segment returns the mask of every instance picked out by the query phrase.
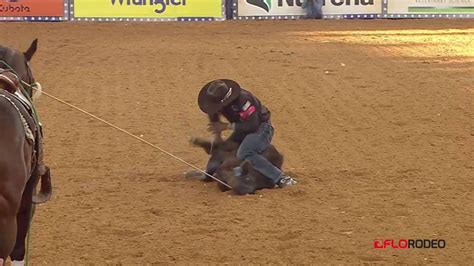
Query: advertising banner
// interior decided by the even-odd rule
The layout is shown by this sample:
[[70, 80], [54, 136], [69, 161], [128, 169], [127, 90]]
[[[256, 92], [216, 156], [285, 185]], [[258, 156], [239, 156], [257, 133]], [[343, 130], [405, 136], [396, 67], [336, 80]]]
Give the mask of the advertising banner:
[[[304, 0], [237, 0], [237, 15], [241, 17], [288, 18], [294, 18], [304, 16], [307, 14], [302, 7]], [[354, 17], [380, 17], [382, 13], [382, 0], [323, 0], [323, 14], [325, 18]]]
[[67, 20], [68, 13], [68, 9], [67, 0], [0, 0], [0, 20], [42, 20], [46, 21], [63, 20]]
[[415, 18], [424, 17], [474, 17], [474, 0], [384, 0], [386, 14], [384, 14], [384, 17], [417, 17]]
[[150, 20], [154, 21], [161, 20], [175, 20], [179, 18], [200, 18], [203, 20], [222, 19], [224, 10], [223, 0], [71, 0], [71, 17], [78, 20], [81, 18], [102, 18], [106, 20], [125, 19], [130, 18], [133, 20]]

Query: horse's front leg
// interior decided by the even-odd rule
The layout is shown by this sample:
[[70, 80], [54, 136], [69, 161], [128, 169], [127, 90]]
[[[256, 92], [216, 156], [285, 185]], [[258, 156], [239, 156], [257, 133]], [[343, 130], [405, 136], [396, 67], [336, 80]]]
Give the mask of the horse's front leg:
[[19, 211], [17, 215], [17, 231], [16, 242], [13, 251], [10, 255], [13, 265], [24, 265], [25, 263], [26, 243], [26, 239], [32, 217], [32, 212], [33, 204], [32, 200], [34, 188], [36, 184], [36, 177], [32, 177], [27, 183], [26, 187], [23, 194], [21, 205]]
[[[2, 157], [0, 155], [0, 166], [3, 167], [8, 164], [6, 171], [1, 171], [0, 174], [0, 258], [5, 261], [13, 250], [15, 244], [17, 233], [17, 214], [22, 202], [22, 192], [26, 178], [24, 174], [23, 165], [20, 163], [21, 159], [15, 158], [11, 158], [14, 160], [9, 162], [1, 161]], [[7, 154], [12, 154], [7, 149]], [[4, 145], [1, 142], [0, 145]]]
[[[15, 242], [17, 229], [15, 211], [8, 211], [13, 208], [9, 202], [8, 202], [7, 198], [0, 194], [0, 260], [3, 260], [7, 258], [12, 250]], [[4, 264], [0, 261], [0, 266]]]

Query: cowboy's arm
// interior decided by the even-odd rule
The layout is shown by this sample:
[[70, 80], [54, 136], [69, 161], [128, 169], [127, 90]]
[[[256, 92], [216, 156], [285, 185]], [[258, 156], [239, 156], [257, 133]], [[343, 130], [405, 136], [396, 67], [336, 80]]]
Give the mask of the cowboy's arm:
[[209, 119], [211, 123], [218, 122], [219, 120], [220, 122], [219, 115], [218, 113], [213, 113], [215, 114], [208, 114]]
[[214, 134], [218, 134], [223, 131], [229, 128], [229, 124], [221, 121], [218, 113], [214, 113], [216, 114], [208, 114], [208, 115], [210, 122], [208, 125], [208, 131], [214, 133]]

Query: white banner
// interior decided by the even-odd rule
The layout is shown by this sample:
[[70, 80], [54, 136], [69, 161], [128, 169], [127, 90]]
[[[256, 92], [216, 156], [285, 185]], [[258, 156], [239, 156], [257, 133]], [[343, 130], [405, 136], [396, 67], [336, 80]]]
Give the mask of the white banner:
[[[238, 16], [301, 16], [306, 14], [302, 7], [303, 0], [238, 0]], [[324, 15], [334, 15], [357, 14], [381, 14], [382, 8], [382, 0], [323, 0], [324, 2], [322, 11]]]
[[389, 0], [387, 4], [387, 13], [390, 14], [448, 14], [452, 13], [461, 14], [474, 14], [474, 0]]

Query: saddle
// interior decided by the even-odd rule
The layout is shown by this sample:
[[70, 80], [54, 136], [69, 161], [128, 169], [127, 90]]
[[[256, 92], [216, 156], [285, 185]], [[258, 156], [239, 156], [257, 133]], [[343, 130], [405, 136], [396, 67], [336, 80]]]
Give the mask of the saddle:
[[[21, 87], [21, 82], [18, 76], [10, 70], [0, 68], [0, 93], [8, 99], [15, 107], [18, 111], [24, 123], [26, 135], [26, 138], [34, 145], [33, 164], [33, 168], [32, 177], [41, 177], [41, 185], [40, 192], [34, 197], [33, 201], [36, 203], [42, 203], [48, 201], [51, 195], [51, 180], [48, 167], [44, 164], [43, 157], [43, 134], [41, 125], [38, 121], [34, 107], [32, 103], [23, 93]], [[1, 93], [2, 89], [9, 93]]]
[[[18, 110], [23, 117], [28, 126], [29, 130], [34, 133], [40, 128], [33, 114], [33, 106], [31, 102], [24, 96], [21, 90], [20, 80], [18, 76], [10, 70], [5, 70], [7, 69], [0, 68], [0, 88], [10, 93], [11, 97], [10, 100], [12, 100], [12, 104], [15, 104], [14, 98], [16, 100], [26, 109], [27, 112], [17, 107]], [[32, 140], [36, 143], [35, 139]]]
[[12, 72], [12, 71], [1, 68], [0, 69], [0, 88], [1, 88], [13, 94], [19, 91], [20, 85], [20, 80], [17, 75]]
[[[0, 89], [4, 89], [12, 94], [27, 108], [29, 112], [34, 114], [34, 108], [30, 100], [24, 95], [22, 90], [21, 89], [21, 82], [19, 78], [15, 73], [10, 70], [5, 70], [7, 69], [0, 68]], [[33, 118], [35, 118], [35, 115], [33, 115]]]

